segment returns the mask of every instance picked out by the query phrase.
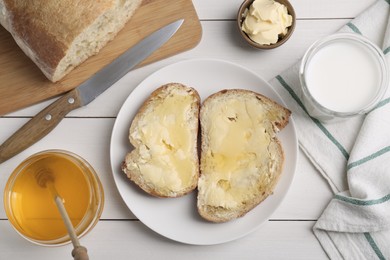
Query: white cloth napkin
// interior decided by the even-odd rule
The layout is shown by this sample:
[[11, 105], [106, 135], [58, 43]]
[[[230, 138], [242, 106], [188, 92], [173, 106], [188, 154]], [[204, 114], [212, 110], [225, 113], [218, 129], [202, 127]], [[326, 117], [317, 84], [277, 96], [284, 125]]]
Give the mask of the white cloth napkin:
[[[271, 83], [292, 110], [297, 129], [300, 147], [329, 183], [335, 195], [315, 225], [313, 229], [315, 235], [328, 255], [332, 259], [390, 259], [390, 89], [378, 106], [365, 116], [357, 117], [336, 123], [323, 123], [309, 116], [302, 102], [300, 84], [298, 76], [299, 63], [274, 78]], [[361, 34], [377, 44], [383, 51], [390, 65], [390, 0], [379, 0], [356, 18], [343, 27], [339, 32], [351, 32]]]

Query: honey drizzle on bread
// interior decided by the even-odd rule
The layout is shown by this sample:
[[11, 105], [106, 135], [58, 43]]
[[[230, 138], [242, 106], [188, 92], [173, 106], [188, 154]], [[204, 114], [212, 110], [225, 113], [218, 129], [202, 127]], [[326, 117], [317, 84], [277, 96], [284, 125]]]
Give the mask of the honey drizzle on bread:
[[283, 149], [275, 134], [286, 126], [291, 112], [268, 98], [251, 91], [234, 89], [221, 91], [210, 96], [203, 102], [200, 113], [201, 133], [201, 156], [200, 165], [201, 175], [198, 182], [197, 208], [202, 217], [213, 222], [225, 222], [243, 216], [257, 205], [273, 192], [282, 171], [284, 159]]

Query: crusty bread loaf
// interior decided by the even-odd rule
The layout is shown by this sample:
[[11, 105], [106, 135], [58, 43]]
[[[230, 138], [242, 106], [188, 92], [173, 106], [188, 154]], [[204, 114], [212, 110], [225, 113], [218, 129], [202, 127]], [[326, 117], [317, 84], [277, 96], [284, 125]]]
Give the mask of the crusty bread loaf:
[[224, 90], [210, 96], [203, 102], [200, 112], [201, 135], [200, 176], [198, 183], [197, 209], [202, 217], [213, 222], [225, 222], [242, 216], [252, 209], [272, 193], [282, 171], [284, 156], [282, 147], [275, 134], [287, 125], [291, 112], [287, 109], [264, 96], [247, 90]]
[[89, 57], [95, 54], [120, 31], [141, 4], [142, 0], [104, 0], [100, 1], [92, 0], [28, 0], [24, 1], [6, 0], [0, 0], [0, 22], [12, 35], [16, 42], [28, 57], [32, 59], [48, 79], [54, 82], [59, 80]]
[[137, 113], [131, 124], [129, 132], [130, 143], [134, 146], [134, 150], [128, 153], [122, 166], [122, 170], [127, 174], [128, 178], [149, 194], [159, 197], [177, 197], [182, 196], [192, 191], [196, 188], [199, 175], [199, 165], [197, 144], [199, 120], [199, 116], [200, 98], [196, 90], [178, 83], [169, 83], [155, 90], [144, 103]]

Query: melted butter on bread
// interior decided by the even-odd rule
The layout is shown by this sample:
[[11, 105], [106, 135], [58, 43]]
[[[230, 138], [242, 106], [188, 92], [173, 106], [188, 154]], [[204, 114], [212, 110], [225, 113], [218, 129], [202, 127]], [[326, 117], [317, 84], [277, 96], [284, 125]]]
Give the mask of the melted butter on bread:
[[177, 83], [170, 83], [158, 89], [152, 94], [138, 113], [131, 125], [129, 138], [135, 149], [126, 156], [124, 171], [130, 179], [147, 192], [153, 195], [163, 197], [174, 197], [184, 195], [196, 187], [199, 170], [199, 165], [197, 151], [198, 116], [199, 110], [199, 97], [195, 90]]
[[253, 184], [258, 182], [258, 178], [262, 178], [262, 182], [266, 185], [269, 181], [266, 175], [260, 176], [261, 172], [259, 168], [264, 168], [268, 167], [268, 162], [272, 163], [272, 154], [269, 153], [268, 148], [271, 141], [271, 136], [266, 130], [264, 123], [265, 112], [263, 107], [259, 105], [257, 101], [252, 99], [245, 101], [234, 99], [215, 105], [208, 115], [212, 122], [209, 131], [209, 149], [206, 153], [208, 163], [205, 168], [206, 172], [215, 172], [207, 178], [201, 178], [202, 181], [209, 183], [201, 184], [207, 187], [203, 192], [208, 205], [217, 207], [220, 206], [228, 208], [232, 208], [236, 207], [246, 200], [255, 195], [257, 187]]
[[213, 95], [203, 102], [200, 113], [201, 127], [201, 175], [198, 182], [198, 192], [197, 205], [200, 215], [206, 219], [215, 222], [224, 222], [244, 215], [272, 193], [281, 172], [284, 159], [282, 147], [276, 137], [276, 132], [283, 128], [288, 122], [290, 111], [271, 100], [257, 93], [245, 90], [224, 90]]
[[193, 148], [191, 144], [192, 140], [191, 130], [185, 126], [187, 121], [186, 114], [191, 108], [192, 98], [188, 96], [176, 95], [170, 95], [157, 104], [151, 113], [146, 114], [139, 123], [138, 131], [131, 136], [143, 143], [140, 153], [141, 160], [133, 165], [133, 167], [138, 167], [146, 182], [153, 183], [157, 188], [166, 189], [177, 190], [183, 185], [188, 185], [192, 180], [187, 173], [192, 165], [191, 157], [188, 156]]

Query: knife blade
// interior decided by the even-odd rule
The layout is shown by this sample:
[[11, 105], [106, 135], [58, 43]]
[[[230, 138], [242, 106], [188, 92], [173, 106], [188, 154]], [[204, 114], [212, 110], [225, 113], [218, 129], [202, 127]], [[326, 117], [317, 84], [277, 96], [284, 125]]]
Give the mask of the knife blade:
[[121, 55], [111, 63], [107, 65], [91, 77], [76, 88], [68, 92], [41, 111], [18, 130], [0, 146], [0, 163], [6, 161], [38, 141], [51, 132], [68, 113], [73, 110], [86, 105], [94, 100], [98, 96], [111, 86], [133, 68], [153, 53], [171, 38], [181, 26], [184, 20], [180, 19], [165, 26], [157, 30], [146, 37]]

